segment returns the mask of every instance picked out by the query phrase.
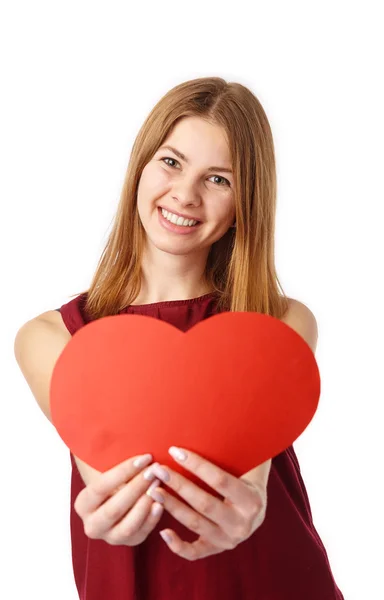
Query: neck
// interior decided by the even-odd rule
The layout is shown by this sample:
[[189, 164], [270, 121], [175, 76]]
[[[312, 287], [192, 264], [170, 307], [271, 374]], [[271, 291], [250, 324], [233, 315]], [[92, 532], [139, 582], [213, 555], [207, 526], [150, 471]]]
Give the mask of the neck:
[[199, 256], [193, 255], [176, 255], [158, 250], [152, 251], [147, 247], [143, 253], [142, 266], [142, 284], [139, 294], [132, 304], [146, 304], [167, 301], [192, 299], [212, 292], [213, 290], [206, 280], [205, 269], [209, 249]]

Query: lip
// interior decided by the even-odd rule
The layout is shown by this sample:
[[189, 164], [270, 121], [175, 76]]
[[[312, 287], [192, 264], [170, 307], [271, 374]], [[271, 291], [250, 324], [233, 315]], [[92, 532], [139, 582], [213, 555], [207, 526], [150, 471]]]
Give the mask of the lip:
[[160, 207], [158, 207], [158, 217], [160, 225], [167, 230], [176, 234], [183, 235], [190, 235], [198, 229], [199, 229], [201, 223], [199, 221], [196, 225], [190, 226], [185, 226], [185, 227], [177, 225], [169, 221], [162, 215], [162, 211]]
[[164, 206], [161, 206], [158, 208], [162, 209], [166, 210], [166, 211], [176, 215], [185, 219], [191, 219], [199, 222], [200, 224], [201, 220], [197, 219], [195, 216], [178, 213], [177, 211], [173, 210], [170, 209]]

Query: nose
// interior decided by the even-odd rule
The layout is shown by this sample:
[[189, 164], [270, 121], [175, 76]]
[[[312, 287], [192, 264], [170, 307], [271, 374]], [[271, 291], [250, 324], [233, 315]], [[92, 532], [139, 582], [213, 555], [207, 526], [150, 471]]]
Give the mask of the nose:
[[186, 180], [181, 184], [179, 184], [173, 188], [172, 193], [172, 198], [181, 206], [199, 206], [201, 203], [201, 197], [193, 182], [189, 182]]

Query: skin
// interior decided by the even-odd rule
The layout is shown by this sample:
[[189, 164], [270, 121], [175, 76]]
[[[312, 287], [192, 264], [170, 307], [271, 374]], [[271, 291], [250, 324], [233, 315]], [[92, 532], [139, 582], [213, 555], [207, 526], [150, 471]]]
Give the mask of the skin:
[[[207, 258], [211, 245], [223, 236], [235, 221], [234, 181], [233, 174], [217, 171], [209, 172], [208, 168], [214, 165], [231, 168], [230, 154], [225, 135], [221, 128], [211, 125], [200, 118], [183, 118], [162, 145], [170, 145], [183, 153], [190, 162], [185, 162], [170, 150], [158, 150], [143, 170], [138, 188], [137, 202], [140, 218], [146, 233], [146, 246], [143, 258], [143, 286], [135, 305], [168, 300], [193, 298], [211, 291], [204, 280], [204, 272]], [[171, 211], [192, 216], [201, 222], [197, 230], [187, 235], [170, 232], [159, 224], [158, 206], [166, 207]]]
[[[164, 509], [191, 530], [199, 534], [199, 539], [191, 544], [181, 540], [174, 531], [167, 529], [160, 533], [172, 551], [182, 557], [191, 561], [234, 548], [251, 535], [263, 522], [267, 505], [266, 494], [267, 475], [270, 460], [238, 479], [197, 454], [184, 449], [185, 459], [174, 459], [223, 496], [223, 501], [216, 498], [170, 468], [154, 463], [144, 471], [134, 466], [135, 456], [100, 475], [80, 492], [75, 501], [74, 508], [84, 522], [84, 530], [87, 536], [94, 539], [102, 539], [113, 545], [135, 546], [143, 542], [159, 521]], [[176, 492], [181, 500], [174, 497], [159, 486], [162, 481]], [[152, 463], [152, 456], [148, 454], [146, 464]], [[153, 514], [154, 508], [159, 511], [157, 515]], [[259, 478], [253, 477], [257, 470]], [[189, 505], [185, 504], [182, 499], [186, 500]], [[171, 446], [170, 453], [175, 449]]]
[[160, 488], [152, 488], [149, 493], [156, 501], [163, 504], [166, 510], [185, 526], [200, 536], [194, 543], [184, 542], [172, 529], [163, 530], [160, 534], [173, 552], [186, 559], [192, 561], [235, 548], [239, 544], [250, 537], [263, 522], [265, 517], [267, 501], [267, 478], [270, 468], [270, 460], [239, 478], [232, 475], [195, 453], [184, 449], [176, 449], [182, 451], [185, 457], [181, 461], [174, 453], [175, 447], [170, 447], [169, 452], [173, 458], [223, 496], [223, 501], [204, 491], [186, 478], [170, 468], [155, 463], [143, 474], [144, 479], [148, 473], [153, 474], [186, 501], [188, 505]]
[[[188, 449], [183, 449], [186, 455], [185, 461], [174, 459], [220, 494], [224, 500], [217, 499], [172, 469], [152, 462], [152, 456], [148, 456], [140, 467], [135, 467], [133, 457], [104, 473], [100, 473], [78, 495], [74, 508], [83, 520], [86, 534], [91, 538], [102, 539], [111, 544], [134, 546], [143, 542], [159, 521], [164, 509], [200, 537], [192, 544], [180, 539], [174, 531], [168, 529], [160, 532], [171, 551], [188, 560], [195, 560], [233, 548], [251, 536], [264, 521], [267, 502], [267, 485], [271, 464], [271, 459], [237, 478]], [[140, 218], [146, 233], [146, 246], [143, 259], [143, 285], [135, 304], [144, 304], [169, 300], [193, 298], [211, 291], [204, 280], [204, 270], [210, 246], [224, 235], [235, 219], [235, 209], [232, 174], [208, 171], [209, 167], [215, 165], [231, 168], [230, 155], [224, 132], [220, 128], [195, 117], [180, 121], [165, 142], [179, 150], [190, 160], [187, 164], [169, 150], [159, 150], [144, 168], [139, 184], [137, 201]], [[314, 351], [317, 340], [317, 325], [314, 316], [305, 305], [293, 299], [284, 321], [298, 332]], [[190, 235], [181, 235], [164, 229], [159, 222], [158, 206], [163, 206], [182, 214], [187, 214], [201, 221], [201, 225]], [[162, 481], [178, 494], [176, 498], [161, 487]]]
[[[187, 162], [170, 150], [159, 149], [143, 170], [138, 190], [138, 210], [146, 235], [147, 243], [143, 259], [143, 286], [136, 303], [149, 303], [169, 299], [194, 297], [208, 292], [203, 275], [210, 247], [226, 233], [235, 221], [235, 204], [233, 186], [233, 174], [218, 170], [208, 171], [209, 167], [216, 166], [231, 169], [230, 152], [223, 129], [194, 116], [180, 121], [162, 145], [171, 145], [186, 156]], [[237, 479], [195, 454], [188, 452], [185, 466], [225, 497], [225, 502], [217, 500], [172, 470], [156, 465], [149, 475], [164, 481], [192, 506], [195, 511], [165, 492], [151, 488], [149, 494], [176, 518], [192, 530], [203, 534], [195, 544], [183, 543], [173, 531], [161, 532], [173, 551], [187, 559], [193, 560], [232, 548], [251, 535], [264, 518], [266, 496], [263, 484]], [[200, 221], [199, 227], [190, 235], [181, 235], [167, 230], [159, 224], [158, 207], [163, 207]], [[270, 467], [269, 460], [258, 472], [262, 481]]]
[[[163, 510], [167, 510], [174, 518], [199, 535], [198, 540], [191, 544], [181, 540], [173, 530], [162, 530], [161, 535], [168, 534], [169, 539], [165, 540], [171, 551], [188, 560], [195, 560], [233, 548], [249, 537], [264, 521], [267, 504], [267, 486], [271, 463], [271, 459], [257, 466], [237, 479], [203, 457], [184, 448], [187, 458], [183, 462], [173, 454], [171, 447], [169, 451], [172, 458], [223, 496], [222, 501], [211, 495], [168, 466], [153, 463], [153, 457], [149, 454], [140, 467], [134, 467], [135, 456], [104, 473], [98, 473], [76, 498], [74, 508], [83, 520], [86, 534], [91, 538], [102, 539], [111, 544], [134, 546], [144, 541], [160, 520]], [[294, 329], [306, 342], [315, 354], [318, 337], [317, 319], [306, 305], [290, 298], [290, 305], [286, 315], [281, 320]], [[177, 499], [160, 486], [161, 481], [178, 494]], [[156, 516], [151, 512], [156, 508], [161, 512]]]

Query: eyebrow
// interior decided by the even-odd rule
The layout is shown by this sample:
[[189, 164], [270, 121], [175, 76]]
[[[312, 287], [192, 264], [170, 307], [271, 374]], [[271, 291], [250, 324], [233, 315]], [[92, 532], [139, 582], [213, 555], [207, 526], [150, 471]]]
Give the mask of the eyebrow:
[[[170, 150], [182, 160], [186, 162], [187, 163], [189, 163], [189, 161], [184, 154], [173, 147], [168, 145], [164, 146], [158, 149], [160, 150], [164, 150], [166, 149]], [[208, 171], [219, 171], [223, 172], [230, 173], [232, 174], [232, 170], [228, 168], [216, 166], [208, 167]]]

